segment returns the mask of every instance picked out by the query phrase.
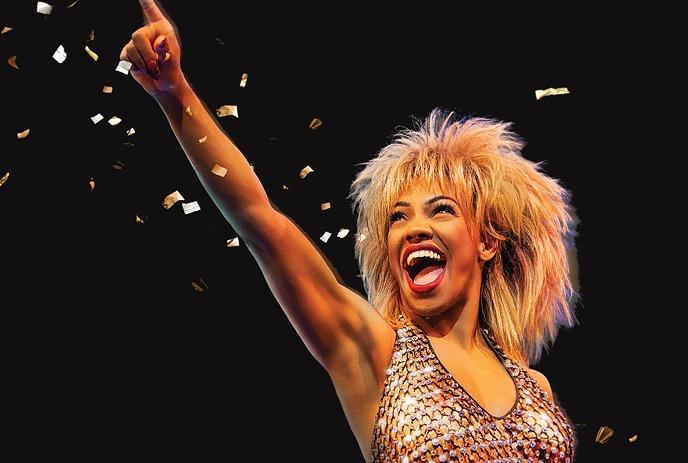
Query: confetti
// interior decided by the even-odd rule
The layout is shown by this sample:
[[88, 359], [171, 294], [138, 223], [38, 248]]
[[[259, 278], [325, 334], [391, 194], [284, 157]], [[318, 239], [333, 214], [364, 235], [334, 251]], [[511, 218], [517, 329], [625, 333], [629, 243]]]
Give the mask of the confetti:
[[135, 223], [145, 223], [145, 220], [139, 216], [137, 214], [135, 217]]
[[283, 190], [289, 190], [289, 187], [288, 186], [283, 184], [282, 186]]
[[357, 241], [361, 242], [365, 240], [368, 237], [363, 233], [359, 234], [359, 235], [357, 239]]
[[125, 164], [121, 161], [118, 160], [113, 163], [112, 166], [115, 170], [123, 170], [123, 169], [125, 166]]
[[115, 70], [123, 74], [128, 75], [129, 71], [132, 67], [132, 63], [129, 62], [124, 60], [120, 60]]
[[8, 32], [14, 29], [12, 27], [4, 26], [1, 32], [0, 33], [1, 34], [7, 33]]
[[301, 179], [303, 179], [310, 173], [315, 171], [308, 165], [301, 170], [299, 175]]
[[341, 228], [337, 234], [337, 237], [342, 239], [346, 237], [348, 235], [349, 231], [348, 229], [342, 228]]
[[321, 126], [322, 125], [322, 121], [318, 118], [313, 118], [310, 123], [309, 126], [310, 129], [314, 130]]
[[187, 106], [185, 110], [185, 111], [189, 116], [193, 116], [193, 114], [190, 106]]
[[30, 129], [27, 129], [21, 132], [17, 133], [17, 138], [20, 139], [26, 138], [29, 134], [30, 133]]
[[324, 202], [326, 203], [321, 203], [320, 207], [321, 211], [327, 210], [331, 208], [331, 206], [330, 202]]
[[240, 243], [239, 242], [239, 238], [237, 237], [230, 239], [227, 240], [227, 246], [228, 248], [233, 247], [238, 247]]
[[105, 118], [103, 117], [105, 116], [101, 116], [103, 115], [99, 113], [94, 116], [91, 117], [91, 121], [92, 120], [94, 124], [96, 124]]
[[53, 7], [53, 6], [47, 3], [38, 1], [40, 2], [37, 2], [37, 13], [41, 13], [42, 14], [47, 15], [51, 14]]
[[1, 178], [0, 179], [0, 187], [4, 185], [8, 179], [10, 175], [10, 172], [8, 172]]
[[96, 53], [91, 50], [90, 49], [88, 46], [85, 46], [85, 50], [90, 57], [95, 61], [97, 62], [99, 57]]
[[208, 136], [204, 136], [204, 137], [198, 140], [201, 144], [205, 142], [206, 140], [207, 142]]
[[224, 177], [227, 173], [227, 169], [217, 164], [215, 164], [211, 170], [212, 173], [220, 177]]
[[117, 116], [112, 116], [108, 121], [108, 123], [112, 126], [118, 125], [122, 120]]
[[16, 63], [17, 56], [15, 55], [11, 56], [10, 56], [7, 61], [9, 65], [18, 70], [19, 70], [19, 66]]
[[240, 87], [246, 87], [248, 77], [248, 73], [243, 73], [241, 79], [240, 83]]
[[171, 57], [171, 55], [168, 51], [167, 53], [166, 51], [165, 56], [163, 59], [163, 62], [167, 62]]
[[535, 90], [536, 100], [538, 100], [547, 96], [559, 95], [566, 94], [570, 93], [566, 87], [560, 88], [549, 88], [545, 90]]
[[182, 203], [182, 207], [185, 215], [186, 214], [187, 215], [201, 210], [201, 209], [197, 201], [194, 201], [190, 203]]
[[109, 86], [104, 86], [102, 92], [107, 94], [111, 94], [113, 91], [113, 87]]
[[237, 117], [238, 119], [238, 107], [235, 105], [224, 105], [216, 109], [216, 113], [218, 117], [223, 117], [231, 115]]
[[184, 198], [179, 191], [174, 191], [174, 192], [165, 197], [162, 204], [165, 209], [169, 209], [177, 202], [181, 200], [184, 200]]
[[89, 185], [91, 193], [95, 188], [95, 182], [93, 178], [92, 177], [89, 181]]
[[203, 280], [199, 278], [198, 280], [190, 282], [193, 288], [193, 289], [199, 292], [203, 292], [208, 289], [207, 285]]
[[52, 56], [57, 62], [61, 64], [66, 60], [67, 56], [67, 54], [62, 45], [60, 45], [57, 49]]
[[606, 426], [603, 426], [598, 429], [595, 439], [595, 442], [602, 444], [604, 444], [609, 441], [609, 439], [613, 436], [614, 432], [615, 431], [611, 428]]
[[638, 436], [636, 435], [638, 434], [634, 435], [628, 439], [630, 443], [632, 443], [636, 442]]
[[129, 129], [128, 129], [126, 133], [127, 133], [128, 136], [130, 136], [136, 133], [134, 128], [133, 127]]
[[329, 239], [331, 237], [331, 233], [327, 232], [322, 233], [324, 234], [320, 237], [320, 240], [326, 243]]
[[70, 8], [77, 4], [79, 0], [75, 0], [75, 1], [68, 5], [66, 8]]
[[93, 30], [92, 29], [89, 33], [88, 38], [87, 36], [86, 41], [90, 42], [94, 40], [95, 38], [95, 31]]

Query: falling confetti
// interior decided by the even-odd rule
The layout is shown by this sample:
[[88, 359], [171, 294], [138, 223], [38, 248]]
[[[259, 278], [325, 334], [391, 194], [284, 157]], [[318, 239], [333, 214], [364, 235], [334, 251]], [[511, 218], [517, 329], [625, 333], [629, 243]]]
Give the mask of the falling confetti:
[[308, 165], [301, 170], [299, 175], [301, 179], [303, 179], [310, 173], [314, 172], [314, 170]]
[[105, 116], [101, 116], [103, 115], [99, 113], [94, 116], [91, 117], [91, 121], [92, 120], [94, 124], [96, 124], [105, 118], [103, 117]]
[[109, 86], [104, 86], [102, 92], [107, 94], [111, 94], [113, 91], [113, 87]]
[[538, 100], [547, 96], [559, 95], [568, 94], [571, 92], [565, 87], [560, 88], [549, 88], [545, 90], [535, 90], [536, 100]]
[[246, 87], [247, 82], [248, 78], [248, 73], [243, 73], [241, 79], [240, 83], [240, 87]]
[[1, 178], [0, 179], [0, 187], [1, 187], [5, 184], [8, 179], [10, 175], [10, 172], [8, 172]]
[[112, 116], [108, 121], [108, 123], [112, 126], [118, 125], [122, 120], [117, 116]]
[[166, 52], [164, 58], [163, 57], [163, 62], [167, 62], [171, 58], [171, 54], [168, 52]]
[[331, 206], [330, 202], [324, 202], [326, 203], [321, 203], [320, 207], [321, 211], [327, 210], [331, 208]]
[[216, 109], [216, 113], [218, 117], [223, 117], [231, 115], [237, 117], [238, 119], [238, 107], [235, 105], [224, 105]]
[[94, 41], [95, 37], [95, 31], [93, 30], [92, 29], [89, 33], [88, 38], [87, 36], [86, 41], [90, 42]]
[[75, 0], [75, 1], [68, 5], [66, 8], [70, 8], [77, 4], [79, 0]]
[[123, 74], [128, 75], [129, 71], [132, 67], [132, 63], [129, 62], [124, 60], [121, 60], [118, 64], [115, 70]]
[[129, 129], [128, 129], [126, 133], [127, 133], [128, 136], [130, 136], [136, 133], [134, 128], [133, 127]]
[[283, 184], [282, 187], [283, 190], [289, 190], [289, 187], [288, 186]]
[[208, 288], [207, 284], [203, 281], [204, 280], [199, 278], [198, 280], [194, 281], [191, 282], [191, 287], [192, 285], [193, 289], [199, 292], [203, 292], [208, 289]]
[[112, 166], [115, 170], [123, 170], [125, 166], [125, 164], [121, 161], [118, 160], [113, 163]]
[[360, 242], [364, 241], [367, 237], [364, 233], [360, 233], [357, 239]]
[[188, 107], [185, 110], [185, 111], [188, 115], [193, 117], [193, 114], [190, 106], [186, 106]]
[[95, 182], [93, 178], [92, 177], [89, 181], [89, 185], [91, 193], [95, 188]]
[[337, 234], [337, 237], [340, 238], [344, 238], [348, 235], [349, 231], [348, 229], [342, 228], [341, 228]]
[[14, 29], [12, 27], [4, 26], [1, 32], [0, 33], [1, 34], [7, 33], [8, 32]]
[[320, 236], [320, 240], [326, 243], [329, 239], [331, 237], [331, 233], [325, 231], [321, 237]]
[[201, 144], [205, 142], [206, 140], [207, 142], [208, 136], [204, 136], [204, 137], [198, 140]]
[[609, 439], [613, 436], [614, 432], [615, 431], [611, 428], [606, 426], [603, 426], [599, 428], [595, 438], [595, 442], [602, 444], [604, 444], [609, 441]]
[[15, 55], [11, 56], [7, 59], [9, 65], [18, 70], [19, 70], [19, 66], [16, 63], [17, 56]]
[[17, 133], [17, 138], [20, 139], [26, 138], [29, 134], [30, 133], [30, 129], [27, 129], [21, 132]]
[[85, 50], [90, 57], [95, 61], [98, 61], [99, 56], [94, 52], [87, 46], [85, 46]]
[[184, 200], [184, 198], [179, 191], [174, 191], [174, 192], [165, 197], [162, 204], [165, 209], [169, 209], [176, 203], [181, 200]]
[[201, 209], [197, 201], [194, 201], [190, 203], [182, 203], [182, 207], [185, 215], [186, 214], [187, 215], [201, 210]]
[[137, 214], [135, 217], [135, 223], [145, 223], [145, 220], [139, 216]]
[[59, 45], [59, 46], [52, 56], [57, 62], [61, 64], [66, 60], [67, 56], [67, 54], [62, 45]]
[[238, 247], [240, 243], [239, 244], [239, 239], [240, 238], [237, 237], [227, 240], [227, 246], [228, 248], [233, 247]]
[[634, 435], [628, 439], [630, 443], [632, 443], [636, 442], [637, 438], [638, 438], [637, 434], [635, 435]]
[[322, 121], [318, 118], [313, 118], [310, 123], [309, 126], [310, 129], [314, 130], [321, 126], [322, 125]]
[[217, 164], [215, 164], [211, 170], [212, 173], [220, 177], [224, 177], [227, 173], [227, 169]]
[[47, 15], [51, 14], [53, 7], [53, 6], [47, 3], [38, 1], [40, 2], [37, 2], [37, 13]]

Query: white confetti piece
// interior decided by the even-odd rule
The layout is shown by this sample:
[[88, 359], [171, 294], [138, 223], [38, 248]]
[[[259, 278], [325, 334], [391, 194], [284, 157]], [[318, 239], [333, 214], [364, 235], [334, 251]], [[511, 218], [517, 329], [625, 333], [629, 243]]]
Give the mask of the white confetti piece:
[[367, 237], [364, 233], [360, 233], [357, 239], [360, 242], [364, 241]]
[[139, 216], [137, 214], [135, 217], [135, 223], [145, 223], [145, 220]]
[[47, 3], [38, 1], [40, 2], [37, 2], [36, 12], [42, 14], [47, 15], [51, 14], [53, 7], [53, 6]]
[[184, 214], [190, 214], [194, 212], [200, 211], [201, 209], [197, 201], [194, 201], [190, 203], [182, 203], [182, 207], [184, 212]]
[[90, 57], [95, 61], [98, 61], [99, 56], [94, 52], [87, 46], [85, 46], [85, 50]]
[[124, 60], [120, 60], [115, 70], [123, 74], [128, 75], [130, 70], [133, 64], [129, 62]]
[[313, 130], [314, 130], [321, 126], [323, 121], [318, 118], [313, 118], [309, 124], [309, 128]]
[[230, 239], [227, 240], [227, 246], [228, 248], [233, 247], [237, 247], [240, 245], [238, 236], [234, 238]]
[[248, 77], [248, 73], [243, 73], [241, 79], [240, 83], [240, 87], [246, 87]]
[[108, 123], [112, 126], [118, 125], [122, 120], [117, 116], [112, 116], [108, 121]]
[[637, 434], [632, 436], [628, 439], [630, 443], [632, 443], [636, 442], [637, 438], [638, 438]]
[[128, 136], [130, 136], [136, 133], [134, 128], [133, 127], [129, 129], [128, 129], [126, 133], [127, 133]]
[[173, 205], [179, 201], [184, 200], [184, 198], [179, 191], [174, 191], [174, 192], [170, 194], [165, 197], [162, 204], [165, 209], [170, 209]]
[[0, 179], [0, 187], [4, 185], [8, 179], [10, 175], [10, 172], [8, 172], [1, 178]]
[[17, 138], [20, 139], [26, 138], [29, 134], [30, 133], [30, 129], [27, 129], [21, 132], [17, 133]]
[[4, 34], [14, 29], [12, 27], [4, 26], [0, 34]]
[[91, 193], [93, 191], [94, 191], [96, 185], [94, 180], [92, 177], [89, 181], [89, 185]]
[[208, 285], [200, 278], [194, 281], [191, 281], [191, 285], [195, 291], [199, 292], [203, 292], [208, 289]]
[[99, 113], [94, 116], [91, 117], [91, 121], [92, 120], [94, 124], [96, 124], [105, 118], [103, 117], [105, 116], [101, 116], [103, 115]]
[[331, 206], [330, 202], [324, 202], [326, 203], [321, 203], [320, 207], [321, 209], [321, 211], [327, 210], [331, 208]]
[[341, 228], [337, 234], [337, 237], [340, 238], [344, 238], [348, 235], [349, 231], [348, 229], [342, 228]]
[[227, 173], [227, 169], [217, 164], [215, 164], [211, 170], [212, 173], [220, 177], [224, 177]]
[[301, 179], [305, 178], [308, 174], [314, 172], [314, 170], [308, 165], [301, 170], [299, 175]]
[[216, 109], [216, 113], [218, 117], [232, 116], [239, 117], [238, 114], [238, 107], [235, 105], [224, 105]]
[[206, 140], [207, 142], [208, 136], [204, 136], [204, 137], [198, 140], [201, 144], [205, 142]]
[[92, 29], [89, 33], [88, 38], [87, 36], [86, 41], [91, 42], [95, 39], [95, 31], [93, 30]]
[[123, 170], [125, 166], [124, 162], [118, 160], [113, 163], [112, 165], [113, 169], [118, 170]]
[[324, 234], [320, 237], [320, 240], [326, 243], [329, 239], [331, 237], [331, 233], [327, 232], [322, 233]]
[[113, 91], [113, 87], [109, 86], [104, 86], [102, 92], [107, 94], [111, 94]]
[[289, 190], [289, 187], [288, 186], [283, 184], [282, 186], [283, 190]]
[[52, 56], [57, 62], [61, 64], [66, 60], [67, 56], [67, 54], [62, 45], [60, 45], [57, 49]]
[[560, 88], [550, 88], [543, 90], [535, 90], [536, 100], [538, 100], [547, 96], [559, 95], [568, 94], [570, 93], [567, 87]]
[[70, 8], [77, 4], [79, 0], [75, 0], [75, 1], [68, 5], [66, 8]]

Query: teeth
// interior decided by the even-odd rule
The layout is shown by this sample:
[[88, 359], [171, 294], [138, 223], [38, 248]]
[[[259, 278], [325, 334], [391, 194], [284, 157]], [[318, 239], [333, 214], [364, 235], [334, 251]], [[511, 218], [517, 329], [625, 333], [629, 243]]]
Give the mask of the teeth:
[[433, 251], [427, 250], [421, 250], [419, 251], [415, 251], [411, 253], [407, 256], [407, 260], [406, 262], [407, 266], [412, 266], [413, 261], [417, 258], [426, 257], [432, 258], [436, 260], [441, 262], [442, 260], [441, 256], [437, 253]]

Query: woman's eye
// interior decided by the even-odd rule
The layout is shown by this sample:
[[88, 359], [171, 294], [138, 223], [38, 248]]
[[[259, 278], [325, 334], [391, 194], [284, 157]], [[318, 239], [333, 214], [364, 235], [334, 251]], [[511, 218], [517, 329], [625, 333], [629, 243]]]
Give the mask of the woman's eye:
[[389, 215], [389, 220], [390, 222], [394, 222], [403, 218], [403, 213], [399, 212], [394, 212]]
[[433, 211], [433, 213], [436, 213], [442, 211], [448, 212], [452, 214], [456, 213], [455, 212], [453, 207], [447, 204], [441, 204], [443, 205], [438, 205]]

